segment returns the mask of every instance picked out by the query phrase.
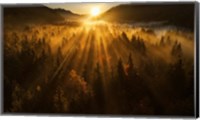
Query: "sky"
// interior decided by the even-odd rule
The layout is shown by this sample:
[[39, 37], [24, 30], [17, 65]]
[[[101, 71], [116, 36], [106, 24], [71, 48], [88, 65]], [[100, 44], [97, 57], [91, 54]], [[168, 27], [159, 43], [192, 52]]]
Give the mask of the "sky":
[[122, 3], [113, 3], [109, 2], [111, 3], [73, 3], [57, 4], [45, 4], [45, 6], [52, 8], [62, 8], [66, 10], [69, 10], [74, 13], [81, 14], [88, 14], [90, 13], [92, 8], [97, 7], [99, 8], [101, 13], [105, 12], [106, 11], [113, 7], [118, 5]]

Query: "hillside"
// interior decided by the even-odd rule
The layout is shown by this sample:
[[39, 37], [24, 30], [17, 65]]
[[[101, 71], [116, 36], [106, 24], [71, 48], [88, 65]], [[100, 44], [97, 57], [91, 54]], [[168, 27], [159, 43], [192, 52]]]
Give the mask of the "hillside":
[[157, 3], [151, 4], [137, 4], [133, 3], [135, 4], [126, 4], [117, 6], [110, 9], [101, 16], [101, 20], [102, 19], [114, 22], [116, 21], [119, 22], [150, 22], [165, 21], [169, 24], [175, 25], [188, 28], [193, 29], [194, 23], [194, 3], [188, 4], [155, 4]]
[[74, 20], [79, 19], [85, 16], [79, 15], [74, 13], [69, 10], [61, 9], [62, 8], [58, 8], [53, 10], [55, 11], [55, 12], [63, 17], [63, 18], [68, 19], [73, 19]]
[[79, 16], [75, 14], [70, 11], [66, 11], [61, 9], [52, 9], [42, 5], [27, 5], [25, 6], [12, 6], [4, 7], [4, 21], [5, 25], [7, 23], [15, 25], [28, 24], [51, 24], [64, 22], [64, 19], [65, 21], [67, 17], [75, 17]]

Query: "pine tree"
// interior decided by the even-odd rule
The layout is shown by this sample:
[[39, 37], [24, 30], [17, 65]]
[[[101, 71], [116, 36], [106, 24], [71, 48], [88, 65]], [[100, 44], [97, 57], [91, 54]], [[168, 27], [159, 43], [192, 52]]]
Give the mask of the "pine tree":
[[160, 42], [160, 46], [164, 46], [165, 45], [165, 41], [163, 36], [162, 35]]
[[57, 54], [56, 64], [59, 65], [60, 65], [60, 64], [62, 61], [63, 57], [61, 49], [61, 47], [58, 47]]
[[118, 72], [118, 77], [119, 81], [123, 82], [125, 79], [125, 73], [123, 65], [121, 58], [120, 58], [118, 62], [117, 70]]
[[121, 35], [123, 40], [127, 43], [129, 43], [129, 40], [125, 32], [121, 32], [123, 33]]
[[88, 82], [87, 79], [88, 81], [88, 71], [87, 64], [84, 65], [84, 66], [82, 75], [85, 81]]
[[183, 63], [181, 58], [179, 58], [174, 65], [173, 64], [170, 70], [170, 80], [172, 87], [173, 90], [175, 94], [180, 95], [184, 93], [185, 77], [185, 72], [183, 68]]
[[97, 101], [97, 106], [98, 112], [102, 113], [104, 110], [104, 95], [103, 88], [102, 77], [100, 76], [102, 76], [100, 71], [100, 67], [99, 63], [96, 64], [95, 73], [95, 77], [96, 75], [95, 79], [94, 88], [93, 87], [95, 94], [96, 101], [95, 99], [96, 103]]
[[173, 46], [171, 51], [171, 55], [177, 58], [181, 58], [182, 56], [182, 50], [181, 43], [179, 43], [176, 41]]

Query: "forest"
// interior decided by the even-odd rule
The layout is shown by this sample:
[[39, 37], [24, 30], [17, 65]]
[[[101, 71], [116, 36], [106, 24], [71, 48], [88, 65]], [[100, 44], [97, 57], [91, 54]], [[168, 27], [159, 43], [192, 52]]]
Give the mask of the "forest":
[[48, 114], [76, 114], [99, 115], [151, 115], [194, 116], [194, 42], [194, 32], [190, 30], [179, 27], [167, 25], [151, 26], [135, 26], [131, 24], [114, 23], [98, 20], [90, 20], [92, 21], [73, 22], [69, 22], [65, 24], [30, 24], [14, 26], [5, 21], [3, 36], [3, 100], [3, 109], [4, 113]]

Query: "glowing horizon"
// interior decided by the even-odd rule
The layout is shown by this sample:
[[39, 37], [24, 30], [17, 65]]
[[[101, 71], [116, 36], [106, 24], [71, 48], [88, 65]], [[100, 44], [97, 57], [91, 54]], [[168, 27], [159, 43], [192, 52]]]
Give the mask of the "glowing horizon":
[[100, 13], [106, 12], [106, 11], [115, 6], [122, 4], [123, 3], [67, 3], [65, 4], [45, 4], [45, 6], [46, 6], [53, 9], [59, 8], [67, 10], [69, 10], [74, 13], [79, 14], [90, 14], [91, 16], [91, 9], [95, 8], [93, 7], [97, 7], [101, 10]]

